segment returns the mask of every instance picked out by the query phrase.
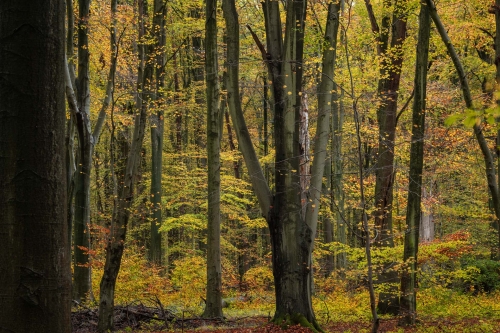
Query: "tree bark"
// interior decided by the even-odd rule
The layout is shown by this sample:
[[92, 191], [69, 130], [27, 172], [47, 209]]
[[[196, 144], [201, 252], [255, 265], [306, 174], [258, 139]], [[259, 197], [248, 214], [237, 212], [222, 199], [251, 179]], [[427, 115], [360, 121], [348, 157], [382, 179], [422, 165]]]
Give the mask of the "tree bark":
[[[72, 250], [71, 246], [72, 242], [73, 232], [74, 204], [73, 200], [75, 187], [76, 165], [74, 149], [75, 135], [75, 129], [76, 119], [72, 113], [67, 121], [66, 138], [66, 165], [67, 187], [67, 206], [68, 218], [67, 222], [68, 224], [69, 252], [71, 257]], [[75, 77], [73, 61], [74, 53], [73, 41], [74, 35], [74, 20], [73, 1], [66, 1], [66, 7], [67, 28], [66, 35], [66, 53], [68, 62], [67, 65], [70, 72], [70, 80], [72, 86], [75, 82]]]
[[160, 265], [162, 264], [162, 252], [161, 235], [159, 231], [162, 221], [162, 209], [161, 205], [162, 191], [162, 170], [164, 119], [164, 113], [162, 109], [163, 102], [164, 74], [165, 51], [166, 35], [165, 36], [166, 5], [164, 0], [154, 0], [153, 31], [155, 35], [155, 46], [156, 50], [155, 69], [156, 92], [155, 96], [157, 112], [151, 115], [151, 145], [152, 149], [151, 166], [151, 185], [150, 192], [152, 212], [151, 215], [151, 240], [149, 254], [149, 258], [150, 262]]
[[[321, 330], [315, 318], [311, 303], [311, 289], [312, 285], [311, 256], [317, 225], [317, 215], [319, 207], [319, 197], [325, 160], [324, 156], [329, 130], [328, 97], [319, 105], [320, 115], [315, 146], [315, 156], [311, 176], [311, 184], [308, 190], [306, 206], [302, 200], [302, 193], [300, 186], [299, 162], [301, 154], [299, 142], [299, 123], [302, 89], [302, 68], [303, 38], [306, 3], [300, 0], [286, 6], [286, 24], [284, 41], [282, 34], [278, 2], [267, 0], [263, 4], [266, 27], [267, 51], [254, 32], [251, 32], [267, 65], [273, 88], [274, 111], [274, 136], [276, 153], [275, 160], [275, 192], [269, 208], [259, 199], [263, 212], [269, 212], [266, 216], [270, 228], [273, 257], [273, 270], [275, 282], [276, 306], [274, 321], [280, 323], [284, 320], [290, 322], [299, 323], [317, 330]], [[336, 39], [332, 40], [331, 30], [335, 26], [333, 22], [338, 19], [339, 2], [329, 6], [327, 44], [331, 46], [325, 49], [325, 58], [330, 57], [336, 46]], [[334, 63], [326, 61], [325, 66], [331, 65], [332, 73], [324, 75], [325, 85], [332, 84]], [[326, 96], [331, 96], [331, 89], [327, 90]], [[305, 219], [301, 213], [306, 208]]]
[[[364, 0], [367, 8], [372, 26], [372, 31], [376, 36], [378, 56], [381, 58], [379, 68], [380, 72], [377, 91], [378, 99], [377, 118], [379, 129], [378, 155], [376, 164], [375, 209], [373, 214], [376, 232], [374, 246], [394, 246], [392, 227], [392, 214], [394, 174], [394, 157], [397, 105], [403, 59], [403, 52], [402, 47], [406, 37], [406, 14], [407, 1], [397, 1], [383, 0], [383, 14], [381, 28], [377, 23], [369, 0]], [[379, 313], [397, 315], [399, 306], [396, 288], [390, 285], [398, 281], [397, 272], [392, 270], [392, 263], [386, 263], [378, 277], [378, 283], [389, 283], [389, 291], [380, 293], [378, 304]], [[393, 8], [391, 21], [389, 8]]]
[[68, 73], [66, 79], [66, 93], [70, 107], [71, 116], [75, 121], [78, 133], [79, 145], [78, 166], [75, 179], [75, 209], [74, 254], [74, 272], [73, 297], [78, 301], [84, 301], [88, 297], [92, 298], [91, 283], [91, 272], [88, 253], [90, 246], [90, 232], [89, 228], [90, 218], [90, 173], [94, 148], [98, 141], [106, 118], [106, 111], [112, 99], [114, 88], [114, 81], [117, 63], [118, 51], [116, 32], [116, 14], [117, 0], [111, 0], [111, 8], [112, 18], [110, 40], [112, 53], [107, 81], [105, 96], [93, 132], [91, 131], [90, 112], [89, 62], [88, 39], [88, 26], [89, 4], [87, 0], [80, 0], [80, 18], [78, 36], [78, 69], [77, 92], [75, 93], [73, 86], [74, 79], [73, 66], [68, 63]]
[[410, 162], [409, 179], [408, 200], [406, 216], [406, 226], [404, 249], [404, 261], [407, 266], [402, 272], [401, 285], [400, 307], [401, 323], [404, 325], [413, 325], [416, 323], [417, 309], [416, 292], [417, 284], [416, 278], [417, 270], [417, 259], [419, 240], [419, 228], [422, 217], [421, 207], [423, 162], [424, 156], [424, 148], [426, 93], [428, 62], [430, 31], [430, 23], [429, 8], [425, 3], [421, 3], [420, 7], [418, 41], [416, 53], [416, 67], [414, 85], [414, 93], [412, 138], [410, 150]]
[[311, 228], [313, 237], [316, 233], [317, 223], [320, 206], [320, 199], [325, 162], [327, 158], [327, 147], [330, 131], [330, 115], [332, 111], [333, 94], [331, 93], [335, 90], [334, 73], [336, 62], [336, 55], [340, 10], [340, 0], [329, 4], [324, 38], [325, 44], [323, 51], [321, 81], [318, 90], [318, 110], [317, 129], [314, 144], [314, 150], [313, 161], [311, 169], [311, 180], [308, 196], [309, 201], [307, 206], [306, 221]]
[[[498, 94], [500, 91], [500, 0], [495, 0], [495, 24], [496, 28], [495, 41], [495, 60], [494, 62], [496, 67], [495, 78], [496, 88], [495, 90]], [[498, 242], [497, 246], [492, 248], [491, 258], [493, 259], [500, 260], [500, 217], [496, 215], [496, 219], [492, 223], [493, 229], [497, 232], [498, 236]], [[497, 175], [500, 175], [500, 129], [497, 132]], [[497, 94], [496, 101], [497, 106], [500, 106], [500, 98]], [[497, 177], [497, 188], [500, 187], [500, 177]], [[500, 205], [500, 203], [495, 203], [496, 205]]]
[[207, 113], [207, 144], [208, 166], [208, 216], [207, 239], [207, 275], [206, 304], [203, 317], [210, 318], [222, 318], [222, 282], [220, 242], [220, 147], [222, 118], [220, 113], [219, 102], [219, 94], [217, 48], [217, 0], [206, 0], [206, 7], [205, 38], [205, 61], [206, 83]]
[[145, 27], [144, 22], [147, 16], [147, 0], [139, 0], [138, 4], [139, 8], [139, 56], [140, 66], [139, 64], [137, 89], [136, 108], [139, 112], [135, 117], [134, 126], [134, 131], [130, 148], [127, 158], [122, 184], [114, 208], [111, 227], [106, 246], [106, 257], [103, 274], [100, 284], [99, 311], [98, 332], [104, 332], [113, 329], [114, 290], [121, 263], [128, 224], [137, 181], [137, 176], [141, 159], [141, 151], [144, 139], [148, 108], [151, 100], [151, 85], [153, 73], [153, 64], [145, 61], [151, 53], [151, 46], [144, 45]]
[[93, 141], [90, 120], [90, 88], [89, 69], [90, 65], [89, 60], [90, 55], [88, 42], [90, 5], [90, 0], [79, 0], [78, 43], [78, 77], [76, 87], [76, 97], [79, 112], [76, 115], [76, 125], [79, 142], [77, 170], [75, 181], [75, 205], [74, 228], [73, 271], [73, 298], [78, 301], [84, 301], [90, 296], [91, 290], [91, 272], [89, 264], [90, 234], [89, 230], [90, 216], [90, 176]]
[[65, 104], [64, 97], [65, 9], [63, 0], [28, 1], [24, 0], [5, 0], [0, 2], [0, 206], [0, 282], [0, 332], [43, 332], [66, 333], [71, 332], [70, 317], [71, 281], [67, 218], [67, 196], [65, 165]]

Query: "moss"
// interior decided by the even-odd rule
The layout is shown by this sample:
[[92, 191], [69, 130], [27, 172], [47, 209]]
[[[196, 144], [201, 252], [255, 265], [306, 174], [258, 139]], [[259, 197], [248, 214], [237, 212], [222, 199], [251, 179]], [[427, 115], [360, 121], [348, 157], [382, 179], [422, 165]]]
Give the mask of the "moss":
[[311, 322], [303, 315], [299, 313], [292, 314], [287, 314], [283, 316], [275, 317], [272, 322], [281, 326], [285, 330], [288, 326], [295, 325], [299, 325], [303, 327], [311, 329], [313, 332], [317, 333], [324, 332], [323, 330], [315, 320]]

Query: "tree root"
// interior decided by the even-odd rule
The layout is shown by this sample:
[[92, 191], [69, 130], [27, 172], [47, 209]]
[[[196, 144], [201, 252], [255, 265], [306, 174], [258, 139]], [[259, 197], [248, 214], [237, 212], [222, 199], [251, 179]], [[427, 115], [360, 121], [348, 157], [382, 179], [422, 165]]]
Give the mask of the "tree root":
[[293, 314], [287, 314], [284, 316], [274, 317], [272, 321], [273, 323], [282, 327], [283, 328], [294, 325], [299, 325], [303, 327], [311, 329], [314, 333], [324, 333], [324, 330], [320, 326], [315, 319], [310, 321], [303, 315], [299, 313]]

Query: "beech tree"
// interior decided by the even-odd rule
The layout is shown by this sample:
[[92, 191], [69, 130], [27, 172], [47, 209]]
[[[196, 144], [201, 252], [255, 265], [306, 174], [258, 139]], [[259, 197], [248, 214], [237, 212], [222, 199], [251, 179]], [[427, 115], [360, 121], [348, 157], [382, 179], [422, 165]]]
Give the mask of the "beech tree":
[[[71, 113], [71, 118], [75, 123], [78, 139], [77, 168], [73, 179], [68, 175], [68, 181], [74, 182], [74, 218], [73, 265], [73, 298], [78, 301], [84, 301], [88, 297], [92, 298], [91, 283], [91, 271], [89, 261], [90, 237], [90, 179], [94, 149], [99, 140], [106, 118], [106, 112], [111, 102], [113, 96], [118, 53], [118, 45], [116, 25], [117, 0], [111, 0], [111, 15], [110, 40], [111, 47], [110, 66], [106, 84], [105, 96], [100, 109], [97, 120], [93, 129], [90, 118], [90, 76], [89, 29], [90, 0], [79, 0], [78, 41], [78, 64], [77, 68], [78, 76], [75, 80], [72, 63], [68, 63], [69, 75], [66, 76], [66, 93], [69, 103]], [[68, 128], [67, 141], [71, 142], [74, 130], [70, 124]], [[68, 19], [68, 31], [73, 31], [72, 19]], [[67, 153], [71, 156], [72, 144], [68, 144]], [[72, 46], [67, 46], [68, 55], [72, 55]], [[72, 40], [73, 36], [67, 36], [68, 42]], [[70, 171], [72, 167], [71, 161], [68, 165]], [[73, 16], [68, 10], [68, 17]], [[72, 196], [73, 191], [69, 191]]]
[[[164, 129], [163, 94], [165, 79], [164, 75], [165, 57], [165, 27], [166, 5], [164, 0], [154, 0], [153, 17], [153, 29], [155, 44], [155, 96], [157, 112], [152, 114], [150, 118], [151, 142], [151, 149], [152, 153], [151, 162], [151, 186], [150, 190], [152, 210], [151, 219], [151, 241], [149, 254], [149, 258], [151, 262], [158, 264], [162, 264], [162, 254], [161, 235], [159, 231], [162, 221], [162, 209], [161, 205], [162, 191], [162, 181], [163, 141]], [[148, 60], [153, 62], [153, 59]]]
[[0, 206], [0, 240], [2, 247], [0, 254], [0, 330], [4, 332], [43, 332], [66, 333], [71, 332], [70, 317], [70, 300], [71, 280], [66, 207], [65, 143], [64, 59], [65, 47], [64, 27], [65, 9], [63, 0], [50, 0], [30, 1], [6, 0], [0, 2]]
[[113, 329], [114, 292], [124, 250], [128, 224], [131, 214], [131, 207], [133, 201], [141, 155], [141, 151], [145, 135], [145, 130], [148, 109], [151, 101], [151, 85], [153, 74], [153, 63], [146, 60], [152, 54], [153, 46], [145, 43], [146, 26], [145, 21], [148, 16], [148, 9], [147, 0], [139, 0], [138, 4], [139, 30], [139, 43], [138, 47], [139, 65], [137, 79], [137, 91], [135, 103], [136, 113], [134, 119], [134, 129], [125, 163], [125, 165], [119, 186], [115, 184], [116, 191], [111, 226], [106, 242], [106, 257], [103, 274], [100, 284], [98, 332], [105, 332]]
[[[271, 235], [273, 272], [276, 298], [275, 322], [280, 323], [284, 321], [297, 323], [321, 330], [315, 318], [311, 301], [312, 281], [311, 258], [316, 232], [322, 181], [326, 157], [326, 147], [330, 130], [330, 117], [337, 38], [339, 22], [340, 1], [329, 3], [328, 15], [325, 32], [322, 65], [322, 74], [319, 89], [317, 130], [314, 145], [314, 155], [309, 188], [305, 189], [301, 188], [300, 162], [308, 152], [301, 149], [300, 139], [301, 113], [305, 94], [302, 90], [303, 50], [306, 7], [306, 1], [297, 1], [286, 4], [286, 19], [284, 37], [282, 31], [279, 2], [267, 0], [263, 4], [266, 29], [267, 49], [260, 41], [256, 34], [250, 29], [256, 43], [267, 66], [272, 85], [274, 103], [275, 177], [274, 193], [272, 194], [263, 176], [261, 166], [252, 154], [251, 142], [246, 139], [246, 127], [236, 104], [238, 61], [234, 52], [238, 50], [236, 29], [228, 29], [228, 51], [228, 77], [228, 97], [231, 114], [254, 190], [258, 198], [262, 213], [267, 220]], [[232, 11], [234, 18], [237, 11]]]
[[430, 20], [429, 9], [426, 3], [421, 3], [420, 9], [416, 67], [414, 85], [414, 93], [412, 137], [410, 151], [410, 162], [409, 181], [408, 200], [406, 218], [406, 228], [404, 250], [404, 260], [407, 265], [407, 269], [403, 270], [401, 282], [400, 312], [403, 324], [415, 325], [416, 321], [416, 291], [417, 257], [419, 241], [419, 228], [422, 216], [421, 208], [422, 190], [422, 181], [424, 148], [426, 93], [430, 33]]
[[217, 56], [217, 0], [206, 0], [206, 6], [205, 39], [205, 61], [206, 83], [207, 115], [207, 145], [208, 167], [208, 215], [207, 238], [207, 280], [206, 305], [203, 316], [209, 318], [222, 317], [222, 275], [220, 245], [220, 169], [221, 165], [220, 158], [220, 146], [222, 126], [222, 118], [220, 112], [218, 65]]
[[[377, 46], [377, 54], [380, 58], [379, 69], [379, 77], [377, 91], [377, 120], [379, 128], [378, 139], [378, 150], [375, 174], [376, 174], [375, 195], [374, 201], [375, 205], [373, 214], [376, 232], [374, 242], [376, 246], [394, 247], [392, 214], [393, 208], [394, 162], [397, 110], [399, 89], [401, 78], [401, 71], [403, 60], [403, 51], [402, 47], [407, 35], [407, 0], [400, 1], [396, 0], [382, 0], [383, 12], [380, 26], [378, 23], [370, 0], [364, 0]], [[380, 293], [377, 307], [380, 313], [398, 314], [398, 298], [396, 289], [392, 286], [388, 291]], [[378, 283], [396, 283], [398, 279], [397, 272], [393, 271], [392, 264], [387, 263], [378, 277]]]

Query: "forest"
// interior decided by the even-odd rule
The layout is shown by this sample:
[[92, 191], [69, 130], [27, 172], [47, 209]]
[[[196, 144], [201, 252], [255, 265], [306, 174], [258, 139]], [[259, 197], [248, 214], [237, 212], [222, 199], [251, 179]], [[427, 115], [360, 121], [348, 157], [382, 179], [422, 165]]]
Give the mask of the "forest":
[[0, 257], [0, 332], [274, 332], [500, 332], [500, 0], [22, 0], [1, 0], [0, 5]]

